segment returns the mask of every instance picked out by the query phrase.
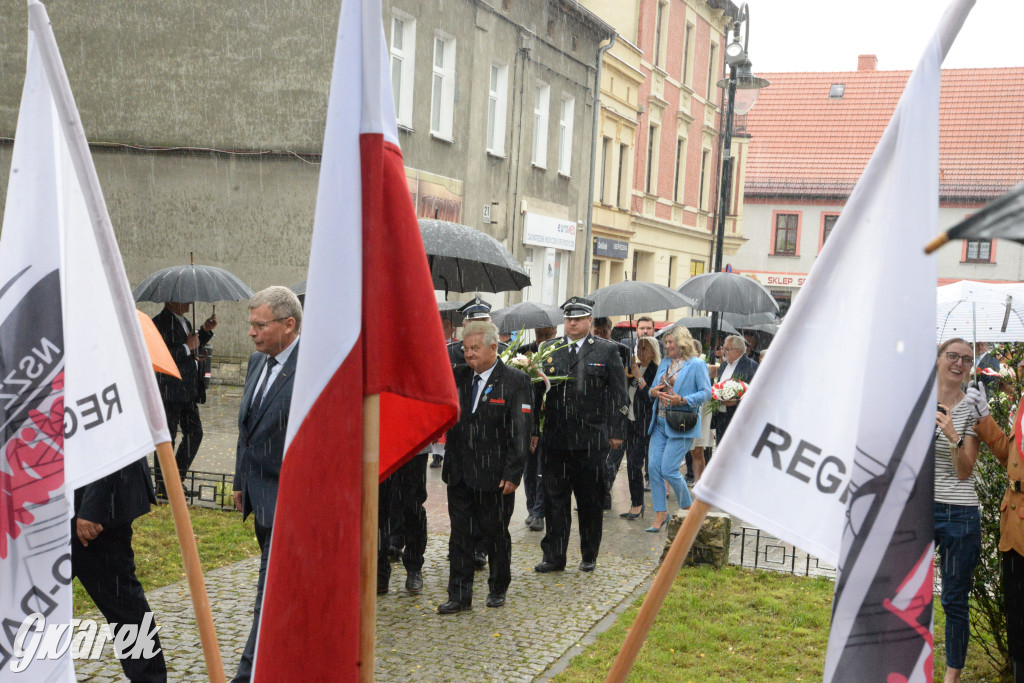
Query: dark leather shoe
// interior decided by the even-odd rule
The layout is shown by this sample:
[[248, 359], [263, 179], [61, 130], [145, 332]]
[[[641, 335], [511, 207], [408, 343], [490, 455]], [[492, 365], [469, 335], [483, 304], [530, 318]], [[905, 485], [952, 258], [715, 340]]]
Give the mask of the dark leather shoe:
[[583, 572], [592, 572], [596, 567], [596, 561], [582, 561], [579, 566], [579, 570]]
[[377, 585], [377, 589], [376, 591], [377, 595], [383, 595], [388, 593], [388, 586], [386, 583], [382, 583], [378, 581]]
[[474, 552], [474, 564], [476, 569], [479, 570], [486, 568], [488, 560], [486, 554], [482, 552]]
[[524, 523], [527, 525], [531, 525], [534, 519], [533, 515], [528, 515]]
[[423, 588], [423, 580], [421, 571], [417, 570], [410, 570], [408, 573], [406, 583], [405, 585], [407, 592], [417, 594], [421, 592]]
[[539, 573], [547, 573], [557, 571], [564, 571], [564, 565], [560, 566], [548, 561], [543, 561], [535, 566], [535, 571]]
[[486, 605], [488, 607], [495, 608], [503, 606], [505, 602], [505, 593], [492, 593], [487, 596]]
[[471, 609], [471, 605], [455, 601], [450, 600], [438, 606], [437, 610], [439, 614], [452, 614], [464, 611], [468, 611]]
[[432, 458], [432, 460], [430, 464], [430, 468], [441, 468], [443, 464], [443, 456], [435, 454]]
[[531, 523], [529, 527], [531, 531], [535, 531], [539, 532], [544, 530], [544, 518], [539, 518], [535, 517]]

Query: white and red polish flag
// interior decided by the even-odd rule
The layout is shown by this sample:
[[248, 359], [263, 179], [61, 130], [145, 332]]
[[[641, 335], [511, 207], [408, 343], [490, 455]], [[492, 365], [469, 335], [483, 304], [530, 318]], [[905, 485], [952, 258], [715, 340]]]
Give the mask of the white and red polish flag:
[[380, 479], [385, 477], [456, 422], [458, 403], [428, 265], [408, 188], [397, 132], [379, 0], [346, 0], [342, 5], [330, 91], [302, 329], [254, 671], [258, 681], [290, 680], [299, 666], [303, 680], [354, 680], [358, 675], [363, 396], [380, 395]]
[[[160, 442], [169, 441], [165, 417], [126, 276], [81, 123], [44, 6], [29, 1], [29, 31], [25, 81], [17, 124], [0, 247], [0, 681], [74, 681], [69, 623], [72, 617], [70, 523], [74, 490], [140, 459]], [[24, 657], [15, 650], [15, 638], [27, 615], [37, 612], [45, 616], [47, 630], [21, 641]]]

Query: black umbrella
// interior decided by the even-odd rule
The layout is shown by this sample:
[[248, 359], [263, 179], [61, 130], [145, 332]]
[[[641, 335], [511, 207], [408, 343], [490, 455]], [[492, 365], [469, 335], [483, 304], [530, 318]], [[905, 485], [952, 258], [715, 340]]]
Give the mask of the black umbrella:
[[779, 324], [767, 323], [749, 325], [742, 328], [745, 331], [751, 331], [764, 333], [774, 337], [777, 332], [779, 327]]
[[[657, 332], [655, 336], [660, 337], [668, 331], [677, 326], [681, 326], [691, 330], [699, 329], [708, 331], [711, 327], [711, 318], [707, 316], [697, 316], [695, 317], [687, 317], [679, 319], [672, 325]], [[721, 331], [728, 334], [739, 334], [738, 330], [726, 321], [722, 321], [720, 324]]]
[[134, 288], [133, 297], [137, 301], [190, 303], [195, 302], [238, 301], [252, 297], [253, 291], [239, 278], [226, 270], [216, 267], [190, 264], [165, 268], [150, 275]]
[[678, 287], [677, 291], [694, 301], [693, 307], [699, 310], [712, 312], [748, 314], [763, 312], [778, 313], [779, 306], [771, 295], [757, 280], [741, 275], [723, 272], [714, 272], [693, 276]]
[[519, 290], [530, 285], [530, 277], [510, 252], [492, 237], [471, 227], [455, 223], [433, 219], [420, 219], [419, 223], [424, 246], [431, 272], [435, 289], [459, 292], [479, 291], [496, 292]]
[[626, 280], [594, 291], [587, 296], [595, 302], [594, 317], [602, 317], [616, 315], [631, 315], [680, 308], [694, 305], [693, 299], [665, 286], [653, 283]]
[[563, 315], [561, 310], [558, 306], [528, 302], [522, 302], [496, 311], [492, 311], [491, 318], [494, 324], [498, 326], [501, 333], [511, 333], [523, 329], [534, 329], [540, 327], [556, 327], [563, 322]]

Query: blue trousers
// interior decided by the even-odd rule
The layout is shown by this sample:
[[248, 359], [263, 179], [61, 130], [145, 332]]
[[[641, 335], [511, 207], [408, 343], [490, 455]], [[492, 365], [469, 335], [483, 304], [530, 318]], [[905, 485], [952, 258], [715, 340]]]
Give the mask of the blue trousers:
[[939, 555], [942, 584], [941, 602], [946, 619], [945, 628], [946, 666], [955, 669], [962, 669], [965, 663], [970, 631], [968, 603], [974, 569], [979, 561], [981, 546], [980, 511], [978, 507], [948, 504], [935, 502], [934, 507], [936, 549]]
[[680, 470], [683, 459], [692, 446], [693, 438], [669, 439], [667, 435], [670, 428], [663, 417], [657, 417], [654, 429], [650, 436], [648, 455], [648, 467], [653, 507], [654, 512], [667, 511], [667, 496], [664, 483], [666, 480], [672, 488], [680, 508], [688, 508], [692, 503], [692, 498]]

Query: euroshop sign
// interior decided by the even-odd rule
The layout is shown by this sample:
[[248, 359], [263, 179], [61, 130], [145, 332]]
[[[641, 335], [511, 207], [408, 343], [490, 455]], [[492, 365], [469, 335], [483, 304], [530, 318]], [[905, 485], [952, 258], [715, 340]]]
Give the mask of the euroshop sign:
[[574, 221], [559, 219], [535, 213], [525, 212], [523, 244], [541, 246], [570, 251], [575, 251], [577, 226]]

